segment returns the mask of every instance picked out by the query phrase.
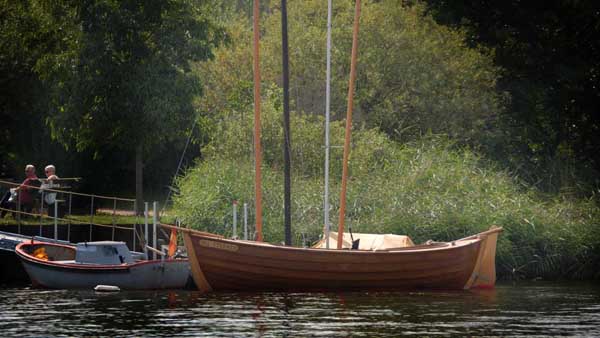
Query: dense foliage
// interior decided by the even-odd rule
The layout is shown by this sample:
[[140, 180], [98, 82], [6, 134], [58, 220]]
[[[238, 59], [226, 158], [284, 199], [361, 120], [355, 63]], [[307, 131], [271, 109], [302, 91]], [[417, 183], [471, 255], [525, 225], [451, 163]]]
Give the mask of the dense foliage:
[[[468, 48], [467, 31], [449, 29], [435, 24], [420, 5], [404, 7], [387, 1], [366, 2], [361, 21], [357, 122], [353, 136], [347, 218], [354, 231], [405, 233], [417, 241], [454, 239], [483, 230], [493, 224], [505, 227], [498, 249], [499, 272], [503, 278], [597, 278], [600, 239], [597, 227], [599, 212], [596, 199], [577, 199], [568, 194], [545, 194], [508, 170], [507, 162], [493, 163], [502, 156], [489, 156], [492, 151], [507, 151], [516, 140], [502, 141], [509, 132], [504, 115], [510, 104], [510, 94], [496, 87], [503, 71], [493, 65], [494, 51]], [[249, 203], [252, 225], [253, 177], [252, 147], [251, 34], [246, 15], [229, 15], [227, 21], [231, 42], [215, 51], [215, 59], [198, 65], [197, 70], [206, 81], [205, 94], [199, 105], [215, 125], [209, 143], [202, 149], [206, 158], [178, 181], [180, 193], [176, 200], [176, 211], [188, 225], [205, 230], [231, 235], [232, 202]], [[325, 4], [318, 1], [303, 1], [290, 4], [290, 34], [293, 106], [297, 112], [292, 119], [293, 201], [292, 214], [295, 245], [308, 245], [323, 233], [323, 122], [321, 116], [324, 102]], [[263, 117], [263, 146], [264, 234], [267, 241], [280, 242], [283, 238], [283, 189], [281, 145], [280, 61], [279, 18], [277, 7], [273, 6], [263, 19], [263, 86], [266, 90]], [[333, 38], [333, 111], [343, 113], [350, 44], [352, 2], [336, 2]], [[335, 229], [337, 218], [341, 149], [335, 147], [332, 154], [331, 221]], [[332, 124], [332, 145], [342, 145], [342, 121]]]
[[50, 142], [50, 132], [44, 127], [47, 116], [48, 93], [49, 88], [41, 79], [39, 71], [43, 69], [42, 62], [48, 53], [58, 53], [69, 48], [70, 40], [67, 32], [59, 25], [52, 24], [52, 14], [63, 15], [62, 7], [57, 5], [54, 12], [48, 11], [43, 1], [21, 1], [1, 0], [0, 5], [0, 177], [11, 176], [16, 172], [21, 173], [26, 163], [35, 163], [46, 164], [53, 160], [69, 162], [69, 154], [61, 154], [60, 148]]
[[[463, 33], [436, 24], [431, 17], [424, 15], [424, 6], [402, 7], [392, 1], [366, 2], [362, 12], [360, 34], [355, 120], [380, 129], [396, 140], [411, 140], [426, 132], [446, 133], [457, 139], [464, 140], [486, 137], [484, 125], [501, 112], [506, 95], [496, 90], [496, 81], [499, 76], [499, 69], [493, 65], [488, 50], [474, 50], [466, 47]], [[293, 109], [299, 112], [322, 115], [325, 101], [326, 2], [317, 0], [290, 2], [289, 10], [290, 58], [290, 89]], [[245, 110], [252, 101], [251, 80], [252, 65], [251, 52], [251, 31], [246, 16], [233, 16], [228, 25], [231, 35], [231, 44], [217, 49], [215, 59], [199, 66], [199, 72], [206, 81], [202, 110], [215, 113], [219, 119], [224, 115]], [[351, 43], [353, 12], [353, 1], [338, 1], [335, 7], [332, 36], [332, 110], [339, 119], [345, 112]], [[281, 55], [280, 16], [275, 6], [271, 15], [265, 15], [262, 41], [262, 70], [264, 84], [280, 83]]]
[[577, 1], [559, 0], [540, 3], [527, 3], [517, 0], [495, 1], [427, 0], [428, 7], [438, 22], [448, 26], [459, 27], [468, 31], [467, 37], [470, 44], [492, 46], [495, 50], [494, 63], [504, 68], [503, 77], [498, 81], [499, 88], [510, 93], [511, 99], [498, 127], [502, 132], [502, 144], [491, 144], [488, 154], [509, 165], [511, 169], [546, 191], [558, 191], [588, 194], [600, 185], [600, 140], [597, 136], [600, 130], [600, 80], [598, 62], [600, 58], [600, 45], [597, 37], [600, 33], [600, 3], [592, 0]]
[[78, 150], [91, 148], [95, 151], [106, 148], [124, 151], [136, 156], [136, 194], [140, 208], [142, 203], [142, 171], [144, 154], [150, 153], [155, 145], [171, 140], [194, 121], [193, 99], [201, 93], [199, 79], [190, 71], [189, 62], [208, 59], [211, 55], [211, 46], [220, 40], [212, 34], [213, 28], [207, 18], [203, 17], [199, 7], [188, 1], [161, 1], [149, 3], [145, 1], [130, 0], [126, 1], [95, 0], [82, 3], [77, 9], [77, 19], [80, 26], [72, 40], [75, 46], [67, 55], [58, 54], [49, 62], [51, 71], [48, 78], [60, 84], [53, 96], [55, 110], [49, 124], [55, 137], [67, 145], [73, 142]]
[[[598, 222], [600, 211], [593, 200], [576, 200], [544, 196], [523, 186], [506, 172], [498, 169], [469, 149], [460, 147], [446, 137], [429, 135], [417, 141], [402, 144], [392, 141], [383, 133], [374, 129], [355, 130], [350, 166], [351, 178], [349, 183], [347, 221], [355, 232], [408, 234], [417, 242], [457, 239], [486, 229], [492, 225], [504, 226], [505, 231], [500, 238], [498, 253], [498, 267], [502, 278], [570, 278], [599, 277], [600, 241]], [[250, 227], [253, 223], [253, 166], [251, 151], [252, 120], [249, 114], [240, 119], [232, 119], [221, 124], [217, 137], [205, 151], [205, 159], [178, 181], [180, 192], [175, 201], [175, 210], [185, 223], [195, 228], [232, 236], [233, 201], [249, 204]], [[317, 240], [323, 231], [323, 206], [322, 143], [323, 120], [309, 115], [295, 115], [292, 120], [295, 141], [292, 145], [292, 156], [294, 160], [292, 222], [294, 245], [308, 245]], [[264, 104], [263, 120], [265, 157], [263, 172], [263, 228], [266, 241], [279, 242], [283, 241], [283, 190], [282, 161], [279, 152], [282, 135], [279, 110], [272, 100]], [[331, 220], [334, 230], [337, 223], [338, 200], [342, 152], [338, 149], [332, 153]], [[338, 122], [332, 125], [332, 141], [342, 143], [344, 126]], [[241, 236], [241, 216], [238, 220], [238, 236]]]
[[[151, 165], [151, 183], [169, 182], [178, 159], [169, 148], [183, 143], [197, 117], [193, 102], [201, 93], [200, 79], [190, 71], [190, 63], [210, 58], [212, 48], [223, 40], [223, 31], [211, 21], [209, 1], [137, 1], [90, 0], [81, 2], [31, 0], [19, 2], [9, 2], [3, 8], [2, 65], [9, 75], [2, 84], [8, 89], [2, 112], [7, 115], [2, 145], [2, 166], [6, 165], [5, 153], [15, 162], [0, 173], [3, 177], [26, 163], [33, 163], [40, 167], [49, 163], [57, 164], [61, 176], [83, 176], [96, 192], [104, 190], [106, 185], [98, 186], [92, 176], [111, 176], [110, 189], [130, 193], [133, 186], [141, 205], [143, 180], [142, 169], [147, 164]], [[78, 157], [78, 161], [69, 161], [53, 154], [60, 153], [59, 142], [67, 150], [67, 157]], [[79, 157], [73, 151], [81, 152]]]
[[[349, 221], [356, 231], [408, 233], [417, 240], [455, 238], [497, 224], [507, 228], [499, 247], [499, 268], [506, 277], [598, 277], [599, 246], [598, 179], [598, 50], [594, 32], [598, 30], [598, 7], [589, 1], [555, 1], [541, 9], [518, 1], [422, 1], [366, 0], [362, 11], [349, 202]], [[98, 193], [133, 194], [135, 171], [140, 184], [142, 167], [148, 190], [165, 192], [191, 129], [196, 143], [188, 149], [188, 160], [199, 155], [197, 166], [179, 179], [176, 210], [188, 224], [224, 234], [230, 230], [232, 200], [252, 203], [252, 81], [251, 2], [206, 0], [88, 0], [82, 1], [0, 0], [0, 176], [18, 179], [25, 163], [58, 165], [60, 176], [84, 176], [83, 189]], [[288, 2], [292, 110], [293, 216], [296, 245], [316, 239], [322, 228], [323, 154], [323, 124], [325, 72], [326, 0], [299, 0]], [[261, 5], [261, 48], [265, 115], [263, 140], [266, 239], [281, 241], [282, 201], [281, 66], [279, 1], [262, 0]], [[342, 145], [341, 119], [345, 111], [353, 12], [353, 0], [335, 0], [333, 18], [332, 145]], [[337, 224], [341, 148], [332, 148], [332, 223]]]

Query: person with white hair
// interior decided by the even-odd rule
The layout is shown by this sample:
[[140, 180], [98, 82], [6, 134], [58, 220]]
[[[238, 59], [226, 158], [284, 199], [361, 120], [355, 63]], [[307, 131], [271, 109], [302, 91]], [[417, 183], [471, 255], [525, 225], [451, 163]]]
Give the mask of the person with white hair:
[[[50, 164], [45, 167], [45, 172], [46, 178], [42, 187], [48, 189], [58, 188], [58, 184], [54, 181], [59, 180], [59, 178], [56, 174], [56, 169], [54, 165]], [[49, 191], [45, 193], [44, 197], [44, 201], [48, 208], [48, 215], [52, 217], [58, 216], [54, 214], [57, 195], [56, 191]]]
[[[18, 203], [20, 203], [20, 210], [26, 212], [30, 212], [33, 206], [34, 199], [32, 192], [33, 188], [39, 187], [39, 180], [35, 172], [35, 166], [28, 164], [25, 168], [26, 179], [24, 180], [22, 184], [15, 188], [11, 189], [11, 193], [16, 193], [18, 197], [11, 199], [12, 198], [4, 199], [0, 202], [0, 207], [7, 209], [16, 209]], [[0, 210], [0, 218], [3, 218], [7, 212], [6, 210]]]
[[51, 181], [59, 179], [57, 175], [56, 174], [56, 169], [54, 165], [50, 164], [45, 167], [45, 172], [48, 181]]

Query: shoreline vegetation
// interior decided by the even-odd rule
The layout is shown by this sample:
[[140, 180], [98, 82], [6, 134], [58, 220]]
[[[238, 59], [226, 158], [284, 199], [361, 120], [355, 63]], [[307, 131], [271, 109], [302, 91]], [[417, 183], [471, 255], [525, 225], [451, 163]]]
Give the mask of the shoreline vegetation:
[[[349, 184], [347, 221], [355, 232], [407, 234], [418, 244], [431, 239], [441, 241], [450, 240], [485, 230], [492, 225], [502, 226], [505, 230], [499, 237], [497, 256], [498, 277], [502, 280], [521, 279], [600, 279], [600, 211], [597, 200], [564, 194], [550, 194], [541, 192], [505, 170], [500, 169], [467, 146], [460, 145], [446, 136], [428, 135], [414, 141], [400, 144], [391, 140], [383, 133], [374, 129], [360, 128], [354, 132]], [[202, 230], [229, 235], [232, 231], [232, 202], [249, 203], [249, 224], [253, 224], [253, 174], [250, 143], [252, 122], [249, 116], [224, 123], [212, 142], [204, 150], [205, 158], [177, 181], [179, 193], [174, 199], [174, 212], [189, 226]], [[292, 119], [293, 130], [292, 213], [293, 245], [308, 245], [317, 240], [323, 231], [322, 141], [318, 141], [322, 133], [323, 123], [320, 117], [295, 114]], [[263, 184], [263, 230], [265, 241], [279, 243], [283, 241], [283, 169], [279, 143], [281, 131], [277, 109], [267, 100], [263, 106], [264, 153]], [[332, 229], [336, 229], [342, 151], [332, 151], [331, 218]], [[343, 137], [343, 122], [332, 122], [332, 144], [340, 144]]]
[[[447, 241], [483, 231], [494, 225], [505, 227], [498, 240], [497, 271], [500, 280], [543, 279], [554, 280], [600, 279], [600, 205], [593, 180], [585, 180], [586, 165], [567, 160], [569, 152], [556, 151], [553, 157], [541, 158], [540, 144], [525, 139], [507, 113], [510, 108], [510, 92], [504, 92], [498, 86], [503, 70], [493, 63], [494, 51], [480, 46], [468, 47], [466, 32], [438, 25], [426, 12], [424, 5], [398, 6], [385, 1], [368, 3], [364, 8], [361, 24], [357, 101], [350, 164], [347, 221], [354, 232], [407, 234], [417, 243], [429, 240]], [[201, 149], [203, 157], [176, 182], [179, 193], [174, 197], [174, 212], [193, 228], [228, 235], [232, 232], [232, 202], [249, 203], [249, 224], [253, 224], [252, 100], [250, 79], [252, 73], [248, 17], [233, 15], [225, 19], [230, 41], [215, 50], [215, 59], [197, 64], [196, 72], [204, 79], [204, 93], [198, 104], [201, 111], [209, 112], [199, 124], [205, 127], [208, 142]], [[290, 4], [290, 46], [304, 46], [290, 51], [292, 96], [292, 228], [294, 245], [311, 245], [323, 232], [323, 126], [325, 31], [324, 2], [306, 1]], [[262, 148], [263, 152], [263, 232], [266, 242], [281, 243], [283, 239], [283, 168], [281, 115], [279, 13], [275, 7], [272, 12], [265, 13], [262, 38], [263, 58]], [[339, 113], [344, 111], [350, 46], [351, 2], [340, 2], [335, 17], [333, 59], [331, 145], [343, 145], [343, 122]], [[334, 146], [331, 153], [330, 220], [334, 231], [337, 226], [342, 150]]]
[[[488, 229], [492, 225], [505, 227], [498, 244], [497, 269], [500, 279], [600, 279], [600, 154], [597, 60], [597, 11], [586, 2], [562, 2], [547, 4], [545, 11], [508, 2], [481, 2], [366, 0], [361, 13], [347, 213], [347, 222], [355, 232], [407, 234], [416, 242], [456, 239]], [[0, 81], [0, 176], [20, 183], [26, 163], [42, 168], [52, 162], [60, 177], [84, 177], [77, 190], [99, 194], [136, 196], [138, 209], [151, 196], [157, 201], [175, 191], [170, 216], [181, 217], [183, 225], [231, 236], [232, 201], [238, 201], [238, 216], [241, 221], [243, 203], [249, 203], [249, 224], [254, 224], [252, 138], [253, 85], [251, 1], [117, 1], [95, 0], [80, 2], [33, 0], [0, 0], [4, 20], [0, 21], [0, 68], [4, 81]], [[299, 0], [288, 3], [292, 169], [292, 214], [293, 244], [301, 246], [315, 242], [323, 232], [323, 185], [327, 2], [322, 0]], [[265, 0], [261, 2], [261, 64], [264, 238], [276, 244], [283, 240], [283, 170], [281, 13], [278, 1]], [[352, 39], [353, 0], [335, 0], [333, 9], [331, 87], [331, 226], [336, 230], [344, 120]], [[105, 223], [132, 221], [103, 215]]]

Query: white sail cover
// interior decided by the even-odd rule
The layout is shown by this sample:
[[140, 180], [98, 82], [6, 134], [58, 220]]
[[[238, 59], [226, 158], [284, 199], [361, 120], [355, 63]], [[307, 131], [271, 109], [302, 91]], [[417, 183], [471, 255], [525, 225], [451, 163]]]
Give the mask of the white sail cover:
[[[375, 234], [353, 233], [354, 240], [360, 239], [359, 246], [359, 250], [367, 250], [372, 251], [415, 246], [410, 237], [402, 235], [386, 234]], [[337, 242], [338, 232], [330, 232], [329, 241], [329, 248], [337, 248]], [[342, 248], [352, 248], [352, 241], [349, 233], [344, 233]], [[313, 248], [326, 248], [326, 239], [324, 238], [314, 245]]]

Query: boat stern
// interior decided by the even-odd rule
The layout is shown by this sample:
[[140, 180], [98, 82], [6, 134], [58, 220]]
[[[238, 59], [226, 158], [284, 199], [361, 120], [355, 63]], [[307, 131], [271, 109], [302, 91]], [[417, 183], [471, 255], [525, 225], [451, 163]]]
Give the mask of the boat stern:
[[469, 279], [463, 289], [472, 289], [474, 288], [483, 289], [495, 288], [496, 276], [495, 262], [496, 252], [497, 240], [502, 228], [494, 226], [489, 230], [474, 236], [481, 239], [481, 247], [475, 267]]

